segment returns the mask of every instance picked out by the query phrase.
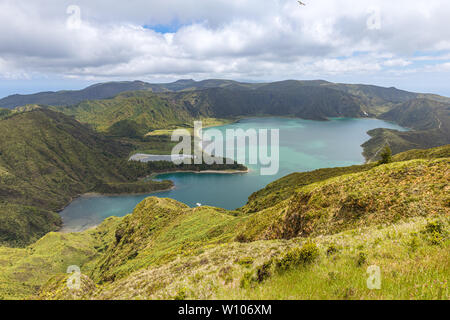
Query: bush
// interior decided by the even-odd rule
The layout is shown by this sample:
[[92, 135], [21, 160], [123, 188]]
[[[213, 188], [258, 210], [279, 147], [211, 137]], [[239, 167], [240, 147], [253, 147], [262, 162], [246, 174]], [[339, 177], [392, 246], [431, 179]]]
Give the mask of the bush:
[[327, 250], [327, 252], [326, 252], [328, 256], [332, 255], [338, 252], [338, 249], [336, 245], [334, 244], [330, 244], [330, 245]]
[[438, 220], [434, 220], [436, 221], [431, 221], [426, 225], [425, 230], [426, 233], [434, 233], [443, 234], [445, 231], [445, 227], [443, 222]]
[[365, 264], [367, 260], [367, 255], [366, 253], [361, 251], [361, 252], [358, 253], [357, 262], [357, 264], [359, 267]]
[[410, 251], [412, 252], [416, 252], [419, 246], [419, 239], [416, 234], [414, 234], [411, 239], [407, 244]]
[[249, 242], [247, 237], [243, 234], [240, 234], [236, 236], [235, 241], [240, 243], [244, 243]]
[[278, 260], [276, 264], [277, 270], [284, 271], [296, 266], [306, 265], [312, 263], [316, 259], [317, 259], [319, 255], [319, 251], [315, 243], [311, 242], [307, 242], [302, 248], [296, 248], [292, 249], [285, 254], [282, 258]]
[[389, 146], [385, 146], [381, 154], [381, 161], [380, 159], [379, 164], [386, 164], [392, 162], [392, 152]]
[[258, 267], [258, 268], [256, 272], [256, 280], [261, 283], [262, 282], [271, 276], [271, 270], [273, 263], [273, 261], [271, 260]]
[[253, 272], [249, 271], [250, 272], [246, 272], [240, 282], [240, 286], [241, 288], [245, 288], [254, 287], [255, 280], [256, 280], [254, 276], [253, 277]]
[[424, 231], [422, 231], [426, 234], [426, 238], [430, 244], [435, 245], [439, 245], [443, 243], [445, 239], [446, 233], [444, 222], [437, 220], [433, 221], [430, 221], [425, 227]]

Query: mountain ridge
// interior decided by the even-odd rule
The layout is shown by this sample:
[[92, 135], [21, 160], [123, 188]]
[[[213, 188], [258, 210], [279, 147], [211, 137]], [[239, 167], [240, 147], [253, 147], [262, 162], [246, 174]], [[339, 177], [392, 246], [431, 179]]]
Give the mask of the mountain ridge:
[[[132, 81], [122, 81], [99, 83], [92, 85], [80, 90], [69, 90], [40, 92], [27, 95], [14, 94], [0, 99], [0, 108], [12, 109], [18, 106], [32, 104], [54, 105], [56, 106], [77, 104], [85, 100], [92, 100], [112, 98], [118, 94], [128, 91], [145, 90], [156, 92], [195, 90], [219, 87], [226, 87], [244, 89], [257, 89], [269, 85], [280, 84], [286, 82], [293, 81], [303, 85], [314, 86], [325, 86], [357, 95], [360, 90], [368, 104], [374, 98], [374, 94], [380, 98], [380, 96], [385, 100], [381, 102], [404, 102], [407, 96], [410, 99], [415, 97], [422, 96], [428, 97], [431, 99], [438, 99], [450, 101], [449, 98], [431, 94], [420, 94], [397, 89], [393, 87], [387, 88], [373, 85], [353, 84], [332, 83], [324, 80], [288, 80], [269, 83], [254, 83], [240, 82], [232, 80], [212, 79], [197, 81], [190, 79], [182, 79], [169, 83], [150, 83], [138, 80]], [[379, 99], [376, 103], [381, 103]]]

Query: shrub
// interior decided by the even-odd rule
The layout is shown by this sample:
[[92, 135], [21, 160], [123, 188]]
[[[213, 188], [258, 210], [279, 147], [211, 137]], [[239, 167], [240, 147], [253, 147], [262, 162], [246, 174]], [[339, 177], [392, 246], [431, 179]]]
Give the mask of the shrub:
[[256, 280], [254, 276], [253, 277], [253, 272], [249, 271], [250, 272], [246, 272], [240, 282], [240, 287], [242, 288], [246, 288], [253, 287], [254, 285], [255, 280]]
[[364, 265], [366, 263], [367, 259], [367, 254], [364, 252], [362, 251], [358, 253], [357, 261], [357, 265], [360, 266]]
[[434, 220], [436, 221], [431, 221], [426, 225], [424, 231], [422, 232], [426, 234], [426, 238], [430, 244], [434, 245], [438, 245], [442, 244], [445, 238], [446, 234], [445, 226], [443, 222], [438, 220]]
[[392, 152], [389, 146], [386, 145], [383, 150], [381, 154], [381, 161], [380, 159], [379, 164], [386, 164], [392, 162]]
[[278, 260], [276, 264], [277, 270], [284, 271], [296, 266], [306, 265], [312, 263], [319, 255], [319, 251], [315, 243], [311, 242], [307, 242], [302, 248], [295, 248], [288, 251], [283, 257]]
[[247, 237], [243, 234], [240, 234], [236, 236], [235, 241], [239, 242], [240, 243], [244, 243], [249, 242]]
[[412, 252], [416, 252], [419, 246], [419, 239], [415, 233], [407, 244], [410, 251]]
[[274, 261], [270, 260], [267, 262], [266, 262], [259, 267], [257, 268], [256, 275], [256, 279], [258, 282], [262, 282], [271, 276], [271, 269]]
[[330, 244], [328, 248], [326, 253], [327, 253], [328, 256], [332, 255], [338, 252], [338, 249], [336, 245], [332, 243], [333, 244]]
[[443, 222], [438, 220], [434, 220], [436, 221], [431, 221], [426, 225], [425, 230], [426, 233], [435, 233], [443, 234], [445, 231], [445, 227]]

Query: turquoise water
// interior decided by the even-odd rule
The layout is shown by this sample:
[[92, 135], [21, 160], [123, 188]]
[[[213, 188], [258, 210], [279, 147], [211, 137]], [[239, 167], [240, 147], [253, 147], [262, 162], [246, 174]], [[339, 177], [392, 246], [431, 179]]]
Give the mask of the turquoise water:
[[[251, 171], [245, 174], [212, 174], [176, 173], [159, 175], [156, 179], [168, 179], [175, 182], [175, 190], [151, 194], [153, 196], [172, 198], [192, 206], [198, 203], [230, 209], [234, 209], [242, 206], [246, 203], [248, 196], [275, 180], [293, 172], [310, 171], [318, 168], [344, 166], [364, 163], [361, 145], [370, 138], [366, 132], [375, 128], [387, 128], [405, 130], [396, 124], [374, 119], [352, 119], [348, 118], [332, 119], [328, 121], [316, 121], [287, 118], [251, 118], [228, 125], [214, 128], [223, 132], [227, 129], [279, 129], [280, 135], [280, 148], [279, 171], [276, 175], [268, 176], [260, 175], [259, 165], [247, 165]], [[81, 230], [96, 225], [109, 216], [122, 216], [131, 212], [138, 203], [150, 195], [125, 195], [123, 196], [109, 196], [81, 197], [73, 201], [61, 214], [66, 230]]]

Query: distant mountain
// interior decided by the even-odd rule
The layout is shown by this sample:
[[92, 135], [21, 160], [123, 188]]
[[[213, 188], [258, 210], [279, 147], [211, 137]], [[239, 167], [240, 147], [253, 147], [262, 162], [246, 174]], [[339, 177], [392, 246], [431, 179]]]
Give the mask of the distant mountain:
[[450, 128], [449, 118], [450, 114], [450, 103], [445, 103], [422, 98], [411, 100], [397, 106], [391, 110], [381, 115], [380, 118], [385, 120], [394, 121], [403, 126], [406, 126], [418, 130], [440, 129], [445, 130], [449, 130]]
[[227, 88], [233, 90], [254, 90], [259, 89], [269, 91], [282, 89], [284, 91], [301, 87], [326, 87], [352, 95], [361, 99], [361, 104], [370, 107], [389, 105], [402, 102], [419, 97], [426, 97], [433, 100], [446, 100], [447, 98], [434, 95], [426, 95], [408, 92], [394, 88], [386, 88], [368, 85], [339, 84], [321, 80], [305, 81], [290, 80], [271, 83], [247, 83], [230, 80], [215, 79], [211, 79], [200, 81], [195, 81], [191, 79], [184, 79], [169, 83], [152, 84], [140, 81], [129, 81], [101, 83], [93, 85], [81, 90], [50, 92], [43, 92], [34, 94], [24, 95], [16, 94], [0, 99], [0, 108], [12, 109], [16, 107], [31, 104], [60, 106], [64, 106], [76, 104], [86, 100], [94, 100], [111, 98], [123, 92], [129, 91], [146, 90], [154, 92], [166, 92], [170, 91], [174, 92], [200, 90], [214, 88]]
[[86, 100], [94, 100], [111, 98], [123, 92], [131, 91], [146, 90], [154, 92], [179, 91], [188, 90], [196, 90], [208, 88], [230, 86], [239, 86], [239, 83], [231, 80], [207, 80], [197, 82], [193, 80], [179, 80], [175, 82], [164, 84], [152, 84], [140, 81], [131, 81], [111, 82], [95, 84], [84, 89], [80, 90], [66, 90], [55, 92], [43, 92], [25, 95], [17, 94], [11, 95], [0, 100], [0, 108], [12, 109], [19, 106], [34, 104], [59, 106], [76, 104]]
[[150, 85], [144, 82], [138, 81], [134, 81], [132, 82], [112, 82], [97, 84], [93, 85], [81, 90], [50, 92], [42, 92], [34, 94], [24, 95], [17, 94], [6, 97], [0, 100], [0, 108], [5, 108], [12, 109], [16, 107], [30, 104], [51, 105], [70, 105], [78, 103], [85, 100], [100, 99], [110, 98], [124, 91], [145, 90], [153, 89]]
[[231, 118], [243, 116], [256, 116], [260, 115], [281, 116], [290, 116], [318, 120], [324, 120], [328, 117], [365, 117], [357, 98], [346, 93], [325, 87], [297, 85], [298, 86], [280, 88], [276, 87], [266, 86], [251, 90], [245, 89], [213, 88], [191, 91], [156, 93], [145, 91], [139, 91], [122, 93], [112, 99], [85, 101], [73, 106], [61, 107], [52, 107], [52, 109], [74, 116], [77, 120], [89, 124], [100, 131], [107, 132], [112, 130], [118, 132], [117, 123], [125, 121], [128, 128], [134, 127], [133, 131], [141, 132], [183, 125], [192, 125], [193, 119], [206, 118]]

